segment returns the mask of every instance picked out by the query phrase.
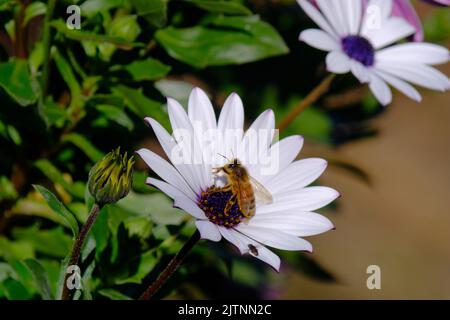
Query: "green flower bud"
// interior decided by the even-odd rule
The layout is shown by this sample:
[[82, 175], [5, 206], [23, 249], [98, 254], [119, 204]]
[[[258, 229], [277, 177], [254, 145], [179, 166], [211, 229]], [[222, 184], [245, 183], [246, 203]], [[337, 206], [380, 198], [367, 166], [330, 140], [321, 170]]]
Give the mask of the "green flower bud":
[[129, 159], [126, 152], [123, 156], [120, 153], [120, 147], [109, 153], [92, 168], [89, 173], [89, 178], [88, 185], [89, 191], [94, 198], [96, 203], [101, 206], [107, 204], [114, 203], [126, 196], [131, 189], [133, 172], [134, 160], [132, 155]]

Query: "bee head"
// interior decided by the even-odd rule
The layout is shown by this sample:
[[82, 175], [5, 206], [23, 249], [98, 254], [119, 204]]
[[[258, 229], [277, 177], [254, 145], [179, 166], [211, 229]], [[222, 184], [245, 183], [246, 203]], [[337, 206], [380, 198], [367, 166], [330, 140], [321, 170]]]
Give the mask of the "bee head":
[[232, 173], [238, 174], [240, 171], [242, 167], [241, 162], [236, 158], [228, 162], [223, 168], [225, 173], [228, 174], [234, 174]]

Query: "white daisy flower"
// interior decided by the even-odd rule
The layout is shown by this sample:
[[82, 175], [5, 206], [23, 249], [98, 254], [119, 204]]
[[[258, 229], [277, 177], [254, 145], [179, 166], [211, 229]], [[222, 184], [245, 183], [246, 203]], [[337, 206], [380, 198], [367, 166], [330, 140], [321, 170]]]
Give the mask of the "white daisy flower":
[[301, 32], [299, 39], [312, 47], [329, 52], [326, 58], [327, 69], [331, 72], [339, 74], [350, 72], [362, 83], [368, 83], [371, 90], [379, 102], [384, 105], [390, 104], [393, 95], [387, 84], [391, 85], [415, 101], [421, 101], [421, 96], [411, 83], [433, 90], [444, 91], [450, 89], [450, 82], [447, 76], [429, 66], [449, 62], [449, 52], [446, 48], [428, 43], [409, 43], [390, 45], [415, 33], [415, 28], [402, 18], [392, 16], [392, 0], [370, 0], [366, 2], [359, 0], [316, 0], [317, 8], [306, 0], [297, 0], [304, 11], [321, 29], [308, 29]]
[[[323, 173], [327, 164], [325, 160], [317, 158], [295, 160], [303, 144], [302, 136], [291, 136], [272, 144], [275, 124], [274, 114], [272, 110], [263, 111], [244, 134], [244, 113], [242, 101], [235, 92], [226, 99], [217, 122], [211, 102], [207, 96], [201, 89], [195, 88], [190, 94], [187, 113], [179, 103], [171, 98], [167, 100], [168, 112], [173, 132], [172, 137], [158, 122], [151, 118], [145, 119], [155, 132], [157, 138], [170, 162], [165, 160], [150, 150], [142, 149], [137, 152], [147, 164], [161, 179], [148, 178], [147, 183], [156, 187], [174, 200], [174, 206], [186, 211], [196, 219], [196, 225], [203, 239], [218, 241], [224, 238], [236, 246], [242, 254], [250, 254], [267, 263], [278, 271], [280, 266], [280, 258], [265, 246], [285, 250], [299, 250], [312, 251], [312, 245], [307, 241], [299, 237], [316, 235], [333, 229], [333, 224], [325, 217], [313, 212], [335, 200], [339, 195], [337, 191], [327, 187], [319, 186], [306, 187]], [[226, 213], [225, 207], [232, 196], [232, 192], [221, 191], [225, 181], [212, 170], [222, 166], [228, 161], [223, 158], [238, 159], [251, 176], [257, 180], [272, 196], [272, 203], [267, 203], [257, 200], [255, 213], [251, 216], [244, 216], [242, 208], [235, 202]], [[262, 157], [267, 154], [276, 155], [264, 159], [269, 159], [269, 164], [255, 163], [251, 161], [255, 154]], [[180, 161], [186, 154], [193, 155], [196, 161]], [[203, 135], [210, 138], [208, 142], [204, 141]]]

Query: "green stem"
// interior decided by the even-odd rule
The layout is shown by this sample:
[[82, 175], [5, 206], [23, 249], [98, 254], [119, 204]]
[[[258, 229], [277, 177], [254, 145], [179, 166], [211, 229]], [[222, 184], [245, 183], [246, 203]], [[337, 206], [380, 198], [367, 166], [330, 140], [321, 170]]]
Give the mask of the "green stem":
[[47, 10], [44, 22], [43, 35], [43, 39], [44, 57], [42, 73], [41, 77], [41, 81], [42, 97], [46, 96], [48, 89], [48, 82], [50, 65], [51, 45], [51, 41], [50, 22], [52, 17], [56, 2], [56, 0], [49, 0], [47, 6]]
[[285, 116], [277, 126], [280, 132], [283, 130], [293, 122], [299, 114], [316, 101], [325, 93], [327, 92], [329, 88], [331, 83], [335, 76], [335, 74], [330, 74], [325, 78], [323, 79], [319, 85], [318, 85], [303, 99]]
[[194, 246], [200, 239], [200, 234], [197, 229], [194, 234], [190, 238], [181, 249], [169, 263], [166, 267], [160, 274], [156, 280], [152, 283], [140, 297], [139, 300], [150, 300], [152, 297], [162, 286], [178, 268], [181, 264], [187, 255]]
[[[81, 252], [84, 243], [90, 230], [96, 219], [101, 209], [99, 205], [95, 203], [93, 206], [86, 222], [83, 226], [76, 239], [73, 245], [70, 258], [67, 266], [77, 265]], [[69, 274], [66, 273], [65, 278], [63, 283], [62, 296], [62, 300], [71, 300], [72, 297], [75, 290], [69, 290], [67, 283], [68, 278]]]

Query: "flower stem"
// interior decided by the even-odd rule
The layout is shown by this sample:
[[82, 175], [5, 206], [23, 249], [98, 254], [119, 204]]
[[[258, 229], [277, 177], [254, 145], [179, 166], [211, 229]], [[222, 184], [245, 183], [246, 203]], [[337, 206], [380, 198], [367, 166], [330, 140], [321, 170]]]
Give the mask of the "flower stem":
[[160, 273], [158, 277], [146, 290], [139, 298], [139, 300], [150, 300], [152, 297], [162, 286], [178, 268], [181, 264], [187, 255], [193, 247], [200, 239], [200, 234], [197, 229], [191, 237], [184, 245], [181, 249], [169, 263], [164, 270]]
[[[73, 245], [69, 261], [67, 266], [77, 265], [81, 252], [84, 243], [90, 230], [94, 223], [100, 211], [101, 208], [96, 202], [93, 206], [86, 222], [83, 226], [76, 239]], [[69, 290], [67, 283], [68, 278], [69, 274], [66, 273], [65, 278], [63, 284], [62, 296], [62, 300], [71, 300], [74, 290]]]
[[50, 63], [51, 45], [50, 22], [55, 6], [57, 0], [49, 0], [48, 2], [46, 16], [45, 16], [43, 32], [43, 39], [44, 57], [42, 73], [41, 80], [41, 86], [42, 94], [43, 98], [47, 94]]
[[335, 76], [335, 74], [330, 74], [325, 78], [323, 79], [319, 85], [318, 85], [303, 99], [285, 116], [277, 126], [280, 132], [290, 125], [296, 118], [299, 114], [316, 101], [325, 93], [327, 92], [329, 88], [331, 83]]

